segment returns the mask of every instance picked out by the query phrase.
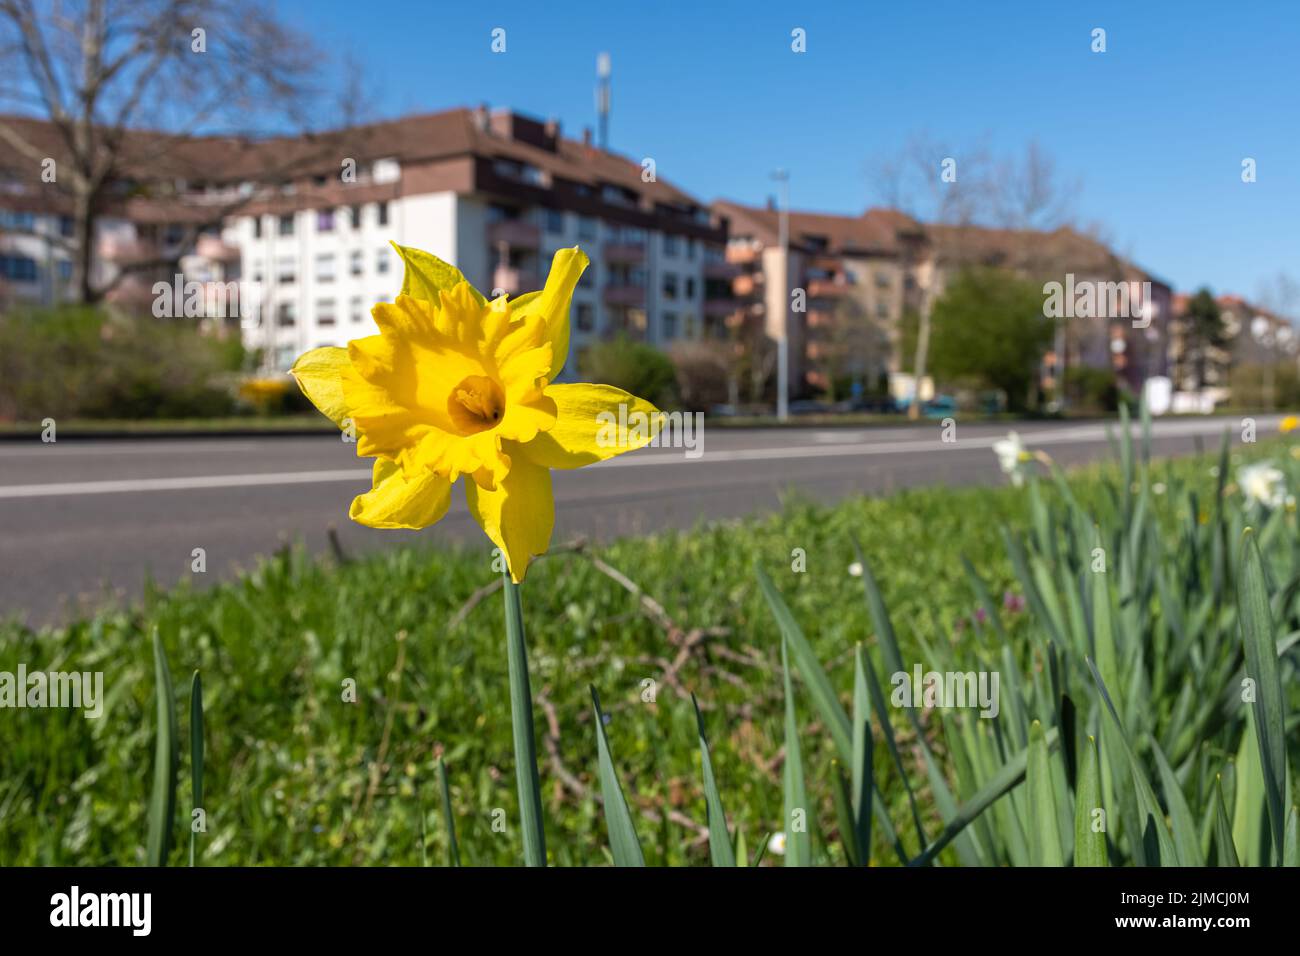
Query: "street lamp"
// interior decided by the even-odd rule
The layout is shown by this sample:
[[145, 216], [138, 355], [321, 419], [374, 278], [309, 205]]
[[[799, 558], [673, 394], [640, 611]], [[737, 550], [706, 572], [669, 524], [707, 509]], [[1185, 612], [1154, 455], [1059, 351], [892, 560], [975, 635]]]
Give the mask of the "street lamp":
[[789, 297], [790, 289], [788, 235], [789, 195], [789, 175], [787, 170], [778, 169], [770, 175], [781, 184], [781, 199], [778, 212], [779, 232], [779, 244], [781, 248], [781, 259], [782, 279], [779, 334], [777, 340], [778, 353], [777, 362], [777, 417], [779, 421], [787, 421], [789, 416], [788, 398], [789, 394]]

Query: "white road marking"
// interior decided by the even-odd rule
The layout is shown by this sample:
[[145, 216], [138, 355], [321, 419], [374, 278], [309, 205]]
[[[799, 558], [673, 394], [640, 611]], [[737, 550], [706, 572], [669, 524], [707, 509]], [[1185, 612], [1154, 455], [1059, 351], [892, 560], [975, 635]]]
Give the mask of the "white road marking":
[[[0, 499], [20, 499], [65, 496], [231, 488], [337, 482], [367, 482], [371, 476], [371, 468], [160, 478], [145, 478], [0, 486]], [[911, 453], [942, 453], [989, 449], [1002, 435], [960, 438], [955, 443], [942, 443], [933, 438], [883, 442], [707, 451], [699, 459], [684, 458], [684, 451], [653, 451], [612, 459], [593, 466], [605, 468], [768, 460], [781, 460], [832, 457], [859, 457]], [[1026, 430], [1021, 434], [1029, 448], [1069, 443], [1094, 443], [1106, 440], [1106, 425], [1089, 424], [1057, 429]], [[1236, 430], [1229, 420], [1162, 421], [1155, 428], [1153, 439], [1198, 435], [1219, 436], [1225, 427]], [[1263, 426], [1279, 420], [1279, 416], [1261, 417], [1256, 424]]]
[[[67, 440], [45, 444], [34, 438], [32, 444], [15, 444], [0, 442], [0, 459], [45, 456], [73, 457], [78, 456], [116, 456], [136, 454], [158, 454], [160, 448], [165, 448], [169, 453], [200, 452], [211, 452], [215, 447], [209, 442], [163, 440], [165, 444], [161, 446], [156, 442], [126, 442], [115, 440], [98, 440], [91, 444], [83, 444], [77, 440]], [[223, 440], [219, 447], [222, 452], [256, 452], [261, 446], [253, 441], [231, 440]]]
[[0, 486], [0, 498], [29, 498], [76, 495], [187, 490], [283, 485], [346, 481], [369, 481], [372, 469], [355, 469], [300, 472], [275, 472], [254, 474], [132, 479]]

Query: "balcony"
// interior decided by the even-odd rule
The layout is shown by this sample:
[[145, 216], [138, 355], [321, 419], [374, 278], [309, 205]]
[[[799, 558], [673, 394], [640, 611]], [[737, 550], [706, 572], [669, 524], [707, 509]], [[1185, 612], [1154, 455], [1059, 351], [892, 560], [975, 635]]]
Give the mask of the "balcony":
[[209, 234], [203, 234], [198, 237], [196, 248], [196, 255], [209, 260], [224, 262], [238, 261], [241, 255], [239, 247], [224, 242], [220, 237]]
[[493, 290], [500, 289], [510, 296], [515, 296], [523, 293], [537, 290], [542, 288], [542, 283], [537, 273], [506, 266], [496, 266], [493, 275]]
[[626, 284], [612, 283], [605, 286], [603, 292], [603, 300], [606, 305], [616, 307], [629, 307], [644, 308], [646, 301], [646, 289], [642, 286], [637, 286]]
[[817, 329], [830, 327], [834, 322], [834, 315], [831, 311], [823, 309], [809, 309], [806, 314], [806, 322], [809, 328]]
[[854, 287], [849, 283], [840, 280], [824, 279], [813, 279], [806, 284], [809, 299], [824, 298], [838, 298], [848, 295]]
[[611, 242], [604, 245], [602, 251], [603, 258], [607, 262], [616, 262], [634, 264], [640, 264], [645, 261], [646, 251], [644, 243], [624, 242]]
[[155, 244], [133, 237], [109, 235], [98, 239], [98, 255], [105, 260], [118, 263], [141, 261], [158, 255], [158, 250]]
[[739, 266], [733, 263], [720, 260], [705, 261], [703, 268], [704, 279], [733, 280], [741, 274], [741, 270]]
[[509, 247], [527, 249], [537, 249], [540, 245], [541, 229], [537, 224], [521, 219], [502, 220], [489, 224], [487, 231], [487, 237], [490, 243], [495, 246], [504, 244]]
[[736, 311], [740, 304], [731, 298], [709, 298], [704, 301], [703, 310], [704, 315], [708, 317], [726, 317]]

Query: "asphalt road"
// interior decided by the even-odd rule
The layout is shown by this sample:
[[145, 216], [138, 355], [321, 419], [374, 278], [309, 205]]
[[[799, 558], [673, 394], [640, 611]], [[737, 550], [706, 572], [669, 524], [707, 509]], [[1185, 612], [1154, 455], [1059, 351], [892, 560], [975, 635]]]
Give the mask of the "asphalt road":
[[[334, 524], [346, 549], [354, 553], [418, 542], [465, 540], [487, 544], [456, 489], [448, 517], [426, 532], [376, 531], [353, 524], [345, 517], [351, 497], [369, 486], [369, 461], [355, 458], [355, 447], [332, 437], [235, 438], [0, 442], [0, 616], [16, 615], [35, 625], [54, 622], [107, 601], [139, 595], [147, 576], [164, 585], [189, 577], [201, 585], [229, 577], [292, 538], [317, 553], [328, 549], [327, 529]], [[555, 542], [583, 534], [596, 540], [774, 510], [790, 490], [825, 503], [856, 493], [883, 493], [906, 486], [1002, 482], [991, 444], [1007, 434], [1007, 426], [961, 425], [955, 443], [942, 443], [938, 421], [916, 426], [830, 429], [705, 429], [702, 456], [688, 459], [682, 450], [646, 448], [603, 464], [553, 475], [557, 509]], [[1110, 455], [1102, 423], [1050, 423], [1018, 426], [1027, 446], [1044, 449], [1065, 466]], [[1156, 422], [1153, 453], [1173, 456], [1216, 447], [1225, 426], [1238, 427], [1233, 419], [1181, 419]], [[192, 550], [206, 549], [207, 573], [191, 574]], [[1273, 430], [1276, 417], [1259, 418], [1260, 434]]]

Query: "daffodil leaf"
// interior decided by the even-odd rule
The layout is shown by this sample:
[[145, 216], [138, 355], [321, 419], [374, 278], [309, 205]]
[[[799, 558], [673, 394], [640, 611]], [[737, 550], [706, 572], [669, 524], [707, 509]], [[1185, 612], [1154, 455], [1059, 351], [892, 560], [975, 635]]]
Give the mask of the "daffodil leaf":
[[1095, 813], [1102, 809], [1101, 778], [1096, 738], [1089, 736], [1084, 746], [1076, 791], [1074, 862], [1075, 867], [1105, 867], [1109, 865], [1105, 830], [1095, 828]]
[[1287, 790], [1283, 695], [1276, 650], [1276, 634], [1269, 605], [1260, 550], [1254, 534], [1248, 532], [1243, 541], [1238, 582], [1238, 615], [1248, 677], [1255, 683], [1254, 717], [1276, 860], [1282, 857], [1284, 846], [1284, 809]]
[[692, 703], [695, 711], [701, 754], [711, 860], [714, 866], [733, 867], [737, 865], [737, 856], [727, 829], [725, 813], [714, 774], [703, 718], [696, 700], [692, 693]]
[[159, 632], [155, 628], [152, 638], [155, 673], [156, 730], [154, 774], [148, 821], [147, 861], [150, 866], [164, 866], [170, 853], [176, 798], [175, 790], [179, 759], [173, 683]]
[[617, 867], [645, 867], [645, 861], [629, 808], [616, 772], [604, 728], [604, 716], [595, 687], [590, 687], [597, 738], [598, 769], [605, 819], [609, 835], [611, 852]]

